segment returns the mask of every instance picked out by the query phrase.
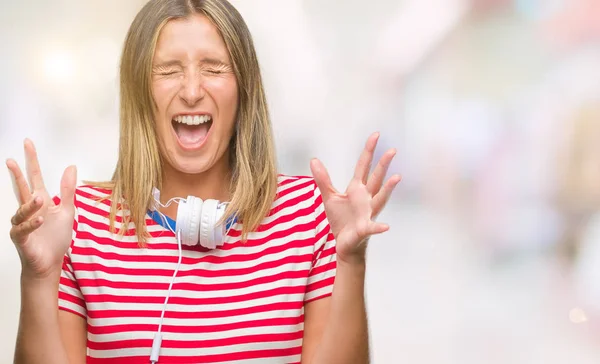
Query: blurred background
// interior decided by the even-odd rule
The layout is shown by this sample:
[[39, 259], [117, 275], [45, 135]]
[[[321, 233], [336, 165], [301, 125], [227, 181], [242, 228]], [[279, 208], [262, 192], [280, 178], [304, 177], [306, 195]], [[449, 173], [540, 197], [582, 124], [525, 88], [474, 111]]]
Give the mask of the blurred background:
[[[371, 239], [367, 289], [374, 363], [465, 364], [588, 364], [600, 362], [600, 16], [600, 0], [375, 0], [371, 1], [275, 0], [234, 1], [255, 37], [271, 107], [281, 170], [289, 174], [310, 174], [309, 158], [321, 157], [339, 188], [346, 187], [366, 137], [374, 130], [382, 133], [378, 154], [393, 146], [399, 150], [391, 171], [405, 177], [380, 220], [391, 223], [390, 233]], [[29, 136], [36, 143], [49, 192], [58, 193], [59, 179], [66, 165], [77, 164], [80, 180], [109, 179], [117, 158], [118, 108], [117, 70], [121, 46], [130, 22], [145, 1], [0, 0], [0, 155], [23, 163], [22, 140]], [[17, 207], [7, 171], [0, 180], [0, 228], [6, 240], [0, 248], [0, 363], [12, 362], [19, 309], [19, 260], [8, 236], [10, 218]]]

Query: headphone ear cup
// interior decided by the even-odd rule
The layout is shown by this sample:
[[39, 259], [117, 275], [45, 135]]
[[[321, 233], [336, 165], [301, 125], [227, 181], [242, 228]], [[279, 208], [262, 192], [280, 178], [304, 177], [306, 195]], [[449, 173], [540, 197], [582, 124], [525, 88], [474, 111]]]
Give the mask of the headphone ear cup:
[[201, 245], [207, 248], [211, 249], [215, 249], [216, 245], [214, 239], [215, 219], [218, 203], [218, 201], [210, 199], [205, 201], [202, 207], [200, 230], [199, 240]]
[[189, 237], [186, 235], [189, 230], [189, 220], [188, 222], [189, 216], [188, 210], [189, 208], [188, 201], [181, 201], [178, 203], [178, 207], [176, 221], [176, 229], [181, 232], [181, 243], [185, 245], [189, 245]]
[[215, 219], [214, 238], [215, 242], [217, 246], [222, 246], [224, 243], [224, 238], [226, 234], [226, 226], [225, 222], [217, 226], [217, 224], [222, 218], [225, 212], [226, 204], [218, 204], [216, 211]]
[[190, 228], [189, 235], [193, 242], [193, 246], [197, 245], [199, 241], [198, 242], [199, 230], [200, 226], [201, 212], [203, 208], [204, 203], [202, 199], [192, 196], [187, 197], [193, 201], [190, 211], [191, 214], [190, 219]]
[[177, 229], [181, 231], [182, 244], [189, 246], [195, 246], [198, 242], [198, 232], [200, 223], [200, 212], [201, 212], [203, 203], [201, 199], [193, 196], [189, 196], [186, 200], [179, 203], [177, 215], [177, 221], [176, 223]]
[[153, 202], [151, 208], [152, 211], [156, 211], [158, 210], [158, 206], [160, 203], [160, 192], [155, 186], [152, 191], [153, 197]]

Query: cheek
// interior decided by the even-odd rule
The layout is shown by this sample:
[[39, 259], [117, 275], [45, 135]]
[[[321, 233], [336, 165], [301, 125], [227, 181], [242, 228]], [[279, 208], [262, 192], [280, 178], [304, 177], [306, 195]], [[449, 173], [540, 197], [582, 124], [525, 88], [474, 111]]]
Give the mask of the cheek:
[[170, 80], [165, 80], [161, 81], [158, 81], [153, 84], [153, 92], [154, 100], [158, 108], [158, 113], [160, 117], [163, 117], [166, 113], [169, 105], [174, 96], [176, 95], [178, 87], [177, 83]]
[[169, 140], [167, 136], [169, 135], [171, 126], [169, 122], [166, 121], [166, 116], [169, 104], [172, 99], [173, 89], [174, 89], [173, 85], [166, 82], [155, 82], [152, 87], [153, 97], [157, 107], [154, 119], [155, 119], [157, 135], [160, 148], [164, 150], [166, 141]]
[[238, 103], [238, 88], [235, 79], [222, 79], [216, 80], [210, 85], [221, 116], [226, 118], [229, 120], [223, 120], [228, 122], [236, 115]]

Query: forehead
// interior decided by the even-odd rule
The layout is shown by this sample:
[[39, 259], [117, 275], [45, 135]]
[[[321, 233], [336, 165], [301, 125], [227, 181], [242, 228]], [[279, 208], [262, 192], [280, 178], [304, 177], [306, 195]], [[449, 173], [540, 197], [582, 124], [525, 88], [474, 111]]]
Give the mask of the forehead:
[[227, 49], [223, 39], [215, 25], [205, 16], [200, 14], [195, 14], [190, 16], [183, 18], [169, 20], [164, 26], [160, 32], [157, 43], [154, 58], [155, 61], [162, 61], [174, 59], [192, 61], [207, 57], [218, 59], [224, 62], [228, 62], [229, 58]]

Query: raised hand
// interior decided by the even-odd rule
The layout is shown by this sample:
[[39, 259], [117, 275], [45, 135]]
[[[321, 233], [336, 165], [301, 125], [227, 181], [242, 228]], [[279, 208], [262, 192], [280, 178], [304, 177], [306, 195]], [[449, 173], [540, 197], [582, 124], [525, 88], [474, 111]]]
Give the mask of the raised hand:
[[393, 149], [389, 150], [384, 154], [370, 177], [369, 174], [374, 152], [379, 137], [379, 133], [374, 133], [368, 139], [356, 166], [354, 175], [345, 192], [341, 193], [336, 190], [332, 184], [327, 170], [319, 160], [315, 159], [311, 160], [311, 170], [316, 183], [320, 190], [328, 219], [333, 233], [336, 239], [336, 251], [338, 260], [352, 263], [364, 261], [366, 244], [371, 235], [383, 233], [390, 228], [387, 224], [376, 222], [376, 218], [386, 205], [393, 190], [402, 178], [398, 175], [393, 176], [383, 183], [390, 164], [397, 151]]
[[11, 159], [7, 160], [6, 164], [12, 176], [15, 189], [15, 193], [20, 205], [16, 213], [11, 219], [12, 227], [10, 231], [10, 236], [20, 256], [22, 267], [22, 274], [35, 278], [59, 277], [62, 266], [63, 258], [71, 243], [74, 214], [74, 198], [76, 183], [76, 170], [74, 166], [68, 167], [63, 174], [61, 182], [61, 203], [56, 206], [45, 187], [34, 144], [29, 140], [25, 140], [24, 147], [26, 159], [27, 180], [17, 163]]

